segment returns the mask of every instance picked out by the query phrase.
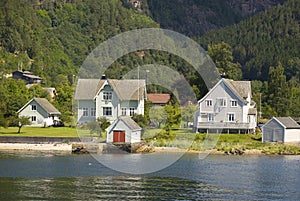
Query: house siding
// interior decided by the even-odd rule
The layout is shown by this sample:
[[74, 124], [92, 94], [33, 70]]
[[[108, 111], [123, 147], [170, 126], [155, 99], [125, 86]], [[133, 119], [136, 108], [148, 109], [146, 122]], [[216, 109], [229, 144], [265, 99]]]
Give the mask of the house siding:
[[[30, 117], [31, 125], [32, 126], [43, 126], [44, 122], [43, 122], [45, 118], [48, 118], [48, 113], [34, 100], [28, 104], [19, 114], [19, 116], [23, 116]], [[31, 117], [34, 116], [36, 117], [36, 121], [31, 121]], [[32, 105], [36, 105], [36, 110], [32, 110]]]
[[[224, 83], [219, 83], [221, 84], [217, 86], [214, 91], [207, 96], [200, 104], [200, 119], [198, 119], [202, 122], [207, 122], [208, 118], [207, 113], [212, 113], [215, 114], [214, 122], [228, 122], [228, 114], [231, 113], [235, 114], [235, 121], [241, 122], [245, 122], [245, 120], [243, 117], [243, 104], [241, 100], [239, 100], [237, 96], [231, 92], [228, 88]], [[225, 98], [226, 102], [226, 107], [224, 107], [218, 106], [217, 99], [219, 99], [220, 98]], [[213, 107], [207, 107], [206, 104], [206, 100], [212, 100], [213, 105], [211, 106]], [[231, 100], [236, 100], [237, 102], [237, 107], [231, 107]], [[206, 115], [203, 115], [203, 113], [206, 113]]]
[[[96, 108], [95, 101], [91, 100], [81, 100], [79, 101], [78, 102], [78, 121], [77, 119], [78, 124], [86, 123], [87, 122], [95, 121], [96, 119], [96, 117], [95, 116], [91, 116], [91, 112], [92, 108]], [[87, 108], [88, 114], [87, 116], [83, 116], [83, 108]]]
[[265, 142], [284, 142], [284, 136], [285, 128], [278, 122], [274, 119], [272, 119], [266, 124], [262, 127], [263, 134], [262, 139]]
[[286, 129], [285, 135], [284, 138], [284, 142], [300, 142], [300, 129]]
[[125, 131], [125, 143], [131, 143], [140, 142], [141, 135], [141, 131], [133, 131], [122, 121], [118, 121], [114, 126], [114, 127], [110, 129], [110, 130], [107, 134], [107, 141], [108, 143], [112, 143], [113, 141], [113, 131]]
[[[213, 89], [208, 92], [204, 98], [199, 101], [199, 109], [194, 118], [194, 130], [204, 132], [212, 129], [212, 132], [224, 132], [228, 133], [232, 131], [233, 132], [243, 133], [254, 132], [256, 125], [256, 115], [249, 115], [249, 109], [254, 107], [254, 105], [250, 105], [251, 101], [251, 87], [249, 93], [245, 95], [248, 97], [241, 97], [241, 95], [236, 93], [224, 79], [222, 79], [215, 85]], [[221, 105], [220, 100], [225, 100], [226, 105]], [[210, 106], [207, 105], [207, 101], [210, 101]], [[234, 105], [230, 104], [234, 101]]]

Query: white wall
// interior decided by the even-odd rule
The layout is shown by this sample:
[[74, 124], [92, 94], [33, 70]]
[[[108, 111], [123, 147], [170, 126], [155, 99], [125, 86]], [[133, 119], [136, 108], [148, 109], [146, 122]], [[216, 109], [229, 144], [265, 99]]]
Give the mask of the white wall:
[[[91, 108], [95, 108], [96, 106], [95, 101], [91, 100], [79, 100], [78, 103], [78, 114], [77, 123], [81, 124], [84, 123], [94, 121], [96, 120], [96, 118], [95, 116], [91, 116]], [[88, 108], [88, 116], [83, 116], [83, 108]]]
[[284, 142], [300, 142], [300, 129], [286, 129], [285, 133], [285, 137]]

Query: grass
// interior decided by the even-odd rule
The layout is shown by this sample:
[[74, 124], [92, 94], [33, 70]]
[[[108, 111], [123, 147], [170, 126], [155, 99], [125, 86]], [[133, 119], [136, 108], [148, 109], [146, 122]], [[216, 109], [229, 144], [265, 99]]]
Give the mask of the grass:
[[19, 136], [42, 137], [78, 137], [76, 128], [62, 127], [49, 127], [45, 128], [39, 127], [24, 127], [21, 129], [21, 133], [17, 133], [18, 129], [17, 127], [9, 127], [7, 128], [0, 128], [0, 136]]
[[[219, 151], [225, 152], [229, 152], [233, 150], [238, 151], [253, 150], [251, 149], [259, 150], [263, 153], [268, 154], [300, 154], [300, 147], [285, 144], [281, 143], [265, 143], [261, 142], [261, 134], [255, 134], [257, 135], [249, 134], [219, 134], [221, 135], [213, 134], [196, 134], [189, 129], [179, 129], [177, 130], [173, 130], [173, 132], [176, 132], [176, 136], [173, 140], [159, 139], [152, 139], [154, 138], [148, 140], [149, 144], [154, 146], [165, 147], [175, 147], [193, 150], [200, 151], [198, 150], [203, 150], [205, 146], [203, 142], [212, 146], [208, 147], [213, 147]], [[151, 131], [151, 136], [154, 136], [155, 130]]]

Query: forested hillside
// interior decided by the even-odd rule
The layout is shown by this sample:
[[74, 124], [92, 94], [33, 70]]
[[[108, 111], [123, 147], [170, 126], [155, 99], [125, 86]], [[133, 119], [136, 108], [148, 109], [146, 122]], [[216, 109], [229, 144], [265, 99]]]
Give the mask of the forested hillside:
[[[191, 36], [198, 36], [203, 34], [212, 29], [217, 29], [234, 24], [257, 13], [265, 10], [272, 6], [274, 6], [285, 1], [286, 0], [140, 0], [136, 1], [130, 0], [121, 0], [124, 2], [131, 4], [133, 8], [138, 12], [143, 12], [150, 16], [164, 28], [173, 30]], [[140, 2], [140, 6], [136, 5], [136, 2]]]
[[233, 61], [240, 64], [242, 72], [242, 78], [248, 80], [260, 80], [258, 81], [253, 81], [254, 95], [257, 103], [261, 102], [258, 94], [262, 94], [263, 114], [268, 117], [277, 115], [284, 116], [291, 115], [295, 117], [300, 117], [300, 54], [300, 1], [296, 0], [289, 0], [283, 4], [269, 9], [235, 25], [229, 26], [223, 29], [211, 31], [207, 33], [202, 37], [198, 37], [198, 42], [205, 48], [215, 47], [218, 44], [225, 42], [229, 44], [229, 48], [232, 53]]
[[151, 18], [146, 16], [137, 14], [131, 10], [124, 8], [120, 0], [88, 0], [84, 1], [46, 0], [42, 1], [34, 0], [0, 0], [0, 72], [1, 76], [0, 81], [0, 122], [2, 125], [10, 123], [8, 117], [13, 117], [16, 111], [21, 108], [24, 104], [34, 96], [45, 96], [41, 87], [33, 90], [27, 89], [24, 82], [5, 78], [5, 75], [20, 68], [31, 71], [35, 74], [43, 78], [46, 86], [56, 87], [57, 95], [53, 103], [66, 117], [71, 113], [73, 93], [73, 79], [82, 63], [91, 50], [107, 39], [115, 35], [124, 31], [145, 27], [160, 27]]
[[[260, 103], [260, 94], [262, 94], [262, 110], [264, 116], [269, 117], [276, 115], [284, 116], [289, 115], [300, 117], [300, 60], [299, 56], [300, 48], [300, 2], [296, 0], [287, 0], [283, 5], [273, 6], [284, 1], [282, 0], [267, 1], [225, 0], [208, 1], [202, 0], [178, 0], [174, 1], [164, 0], [143, 0], [139, 7], [131, 7], [135, 1], [125, 0], [1, 0], [0, 6], [0, 125], [9, 124], [9, 118], [14, 117], [16, 111], [34, 96], [49, 98], [40, 85], [27, 89], [24, 82], [7, 79], [4, 75], [20, 68], [31, 71], [44, 79], [44, 86], [55, 87], [58, 93], [52, 103], [64, 114], [63, 118], [67, 119], [71, 114], [72, 103], [74, 88], [73, 82], [82, 63], [88, 54], [102, 42], [119, 33], [129, 30], [146, 27], [158, 27], [169, 28], [194, 37], [208, 52], [223, 75], [229, 78], [252, 80], [255, 102]], [[193, 70], [189, 64], [179, 57], [163, 52], [152, 50], [143, 52], [144, 55], [141, 59], [141, 52], [135, 52], [124, 56], [113, 63], [107, 74], [109, 78], [118, 78], [138, 65], [143, 65], [156, 63], [168, 66], [183, 74], [193, 88], [198, 98], [204, 95], [207, 91], [201, 79]], [[157, 86], [149, 86], [148, 90], [158, 92], [165, 90]], [[211, 31], [200, 37], [199, 35], [210, 29], [225, 27]], [[255, 15], [255, 13], [267, 9]]]

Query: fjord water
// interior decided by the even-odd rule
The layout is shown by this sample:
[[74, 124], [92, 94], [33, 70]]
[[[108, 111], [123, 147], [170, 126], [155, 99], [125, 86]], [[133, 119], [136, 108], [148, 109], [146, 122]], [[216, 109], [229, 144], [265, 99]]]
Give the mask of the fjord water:
[[[75, 155], [58, 153], [28, 152], [0, 152], [0, 200], [300, 200], [300, 156], [234, 156], [212, 155], [200, 161], [197, 154], [186, 154], [171, 166], [158, 172], [144, 175], [129, 175], [111, 170], [102, 165], [89, 155]], [[162, 153], [169, 158], [170, 154]]]

